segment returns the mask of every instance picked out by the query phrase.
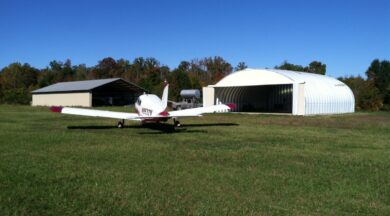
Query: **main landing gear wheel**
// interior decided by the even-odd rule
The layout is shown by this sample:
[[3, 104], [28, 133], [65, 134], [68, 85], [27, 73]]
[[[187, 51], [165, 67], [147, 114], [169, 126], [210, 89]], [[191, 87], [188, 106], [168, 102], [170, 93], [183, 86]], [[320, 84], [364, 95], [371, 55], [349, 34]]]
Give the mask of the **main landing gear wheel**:
[[117, 125], [118, 128], [123, 128], [124, 126], [124, 120], [120, 121], [119, 121]]
[[174, 119], [174, 127], [180, 127], [181, 126], [180, 122]]

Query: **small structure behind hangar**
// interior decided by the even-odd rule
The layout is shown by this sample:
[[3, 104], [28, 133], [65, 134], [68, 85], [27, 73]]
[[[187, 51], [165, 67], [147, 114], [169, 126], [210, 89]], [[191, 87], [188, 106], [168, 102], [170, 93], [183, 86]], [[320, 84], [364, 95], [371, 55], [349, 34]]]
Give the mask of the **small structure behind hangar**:
[[140, 95], [147, 91], [143, 88], [119, 78], [113, 78], [109, 79], [89, 80], [83, 81], [61, 82], [39, 89], [32, 91], [32, 106], [79, 106], [83, 107], [100, 106], [119, 106], [133, 104]]
[[203, 105], [206, 106], [223, 103], [234, 103], [238, 106], [232, 112], [253, 112], [276, 113], [286, 113], [294, 115], [307, 115], [328, 114], [349, 113], [354, 112], [355, 104], [354, 96], [350, 88], [340, 81], [331, 77], [327, 76], [303, 72], [272, 69], [247, 69], [245, 70], [236, 72], [229, 75], [217, 83], [203, 88]]

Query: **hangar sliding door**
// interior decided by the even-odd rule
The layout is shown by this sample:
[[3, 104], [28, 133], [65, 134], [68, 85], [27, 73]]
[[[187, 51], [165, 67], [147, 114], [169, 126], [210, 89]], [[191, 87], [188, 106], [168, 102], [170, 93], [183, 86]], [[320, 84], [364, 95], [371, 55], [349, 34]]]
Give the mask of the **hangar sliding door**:
[[215, 103], [235, 103], [238, 107], [232, 111], [238, 112], [257, 112], [280, 113], [292, 113], [292, 102], [293, 88], [292, 84], [287, 84], [283, 85], [274, 85], [252, 86], [224, 87], [215, 87]]

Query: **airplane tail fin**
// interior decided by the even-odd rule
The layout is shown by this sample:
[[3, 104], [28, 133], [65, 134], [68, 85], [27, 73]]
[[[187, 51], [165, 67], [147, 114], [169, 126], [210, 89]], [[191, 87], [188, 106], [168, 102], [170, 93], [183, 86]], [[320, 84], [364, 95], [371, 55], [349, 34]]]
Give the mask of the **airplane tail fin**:
[[162, 103], [165, 109], [167, 107], [168, 99], [168, 91], [169, 85], [167, 81], [165, 79], [164, 84], [164, 88], [163, 93], [161, 98], [162, 102]]

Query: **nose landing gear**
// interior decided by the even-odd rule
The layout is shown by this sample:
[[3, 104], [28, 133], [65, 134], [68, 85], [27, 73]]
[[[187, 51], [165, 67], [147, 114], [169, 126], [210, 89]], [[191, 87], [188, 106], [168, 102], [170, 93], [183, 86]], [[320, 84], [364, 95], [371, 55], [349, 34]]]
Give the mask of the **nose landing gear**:
[[123, 118], [122, 120], [118, 122], [117, 127], [121, 129], [124, 127], [124, 122], [125, 122]]
[[179, 121], [175, 119], [173, 119], [174, 123], [174, 127], [180, 127], [181, 125]]

